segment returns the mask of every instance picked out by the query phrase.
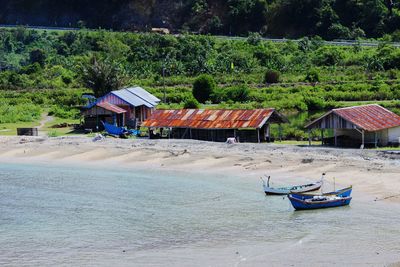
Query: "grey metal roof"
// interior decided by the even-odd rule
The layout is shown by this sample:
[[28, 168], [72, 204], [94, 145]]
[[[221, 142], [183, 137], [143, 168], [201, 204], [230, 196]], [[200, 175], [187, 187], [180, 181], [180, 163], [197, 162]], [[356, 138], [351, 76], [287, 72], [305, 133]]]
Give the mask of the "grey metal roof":
[[143, 89], [139, 87], [135, 87], [131, 88], [127, 88], [115, 91], [110, 92], [133, 106], [141, 106], [143, 105], [147, 107], [152, 108], [156, 106], [160, 100]]
[[145, 90], [143, 88], [139, 87], [130, 87], [132, 88], [127, 88], [125, 89], [143, 99], [148, 102], [152, 103], [155, 105], [161, 101], [161, 100], [156, 97]]

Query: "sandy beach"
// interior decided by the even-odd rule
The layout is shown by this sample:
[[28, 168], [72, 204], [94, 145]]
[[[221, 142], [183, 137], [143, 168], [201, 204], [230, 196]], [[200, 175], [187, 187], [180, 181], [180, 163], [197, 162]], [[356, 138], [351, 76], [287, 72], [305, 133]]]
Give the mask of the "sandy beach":
[[232, 144], [205, 142], [189, 140], [150, 140], [144, 139], [128, 140], [108, 138], [95, 142], [90, 138], [84, 137], [61, 137], [57, 138], [37, 137], [0, 137], [0, 162], [83, 164], [98, 167], [138, 168], [175, 170], [189, 172], [216, 173], [232, 174], [250, 178], [258, 178], [264, 175], [271, 175], [273, 184], [294, 184], [319, 179], [322, 173], [326, 172], [325, 186], [328, 191], [333, 188], [333, 180], [336, 187], [354, 185], [356, 196], [361, 196], [366, 200], [400, 202], [400, 154], [374, 150], [342, 149], [272, 144]]

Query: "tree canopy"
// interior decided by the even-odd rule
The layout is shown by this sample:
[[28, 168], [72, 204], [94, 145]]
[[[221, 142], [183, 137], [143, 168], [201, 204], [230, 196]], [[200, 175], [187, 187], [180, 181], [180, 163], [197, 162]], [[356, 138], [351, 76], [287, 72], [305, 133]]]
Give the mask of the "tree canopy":
[[361, 37], [380, 37], [386, 34], [391, 34], [400, 28], [400, 2], [393, 0], [187, 0], [173, 1], [169, 0], [159, 1], [122, 0], [118, 1], [96, 0], [73, 1], [69, 0], [52, 1], [48, 0], [35, 1], [25, 0], [4, 0], [0, 12], [0, 24], [34, 25], [62, 27], [78, 27], [101, 28], [119, 30], [148, 30], [152, 27], [165, 27], [177, 32], [186, 31], [204, 33], [232, 35], [246, 35], [250, 32], [258, 32], [265, 36], [294, 38], [318, 35], [326, 39], [337, 39], [341, 38], [350, 39]]

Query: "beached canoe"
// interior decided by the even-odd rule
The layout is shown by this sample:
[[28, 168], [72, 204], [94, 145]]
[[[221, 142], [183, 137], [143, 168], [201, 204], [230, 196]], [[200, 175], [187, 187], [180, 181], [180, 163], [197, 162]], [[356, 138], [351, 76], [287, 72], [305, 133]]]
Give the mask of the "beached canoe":
[[102, 121], [102, 123], [104, 127], [106, 132], [110, 135], [118, 136], [122, 136], [128, 133], [127, 129], [123, 127], [119, 127], [112, 124], [110, 124], [106, 122]]
[[333, 196], [344, 197], [348, 197], [351, 195], [352, 191], [352, 186], [330, 192], [318, 194], [308, 193], [301, 193], [291, 192], [292, 197], [304, 200], [307, 199], [313, 198], [315, 196]]
[[270, 195], [287, 195], [291, 193], [291, 192], [296, 193], [301, 193], [313, 191], [320, 189], [322, 185], [323, 181], [322, 179], [319, 181], [312, 183], [301, 185], [300, 185], [285, 187], [274, 188], [269, 186], [269, 184], [270, 176], [269, 176], [266, 183], [263, 178], [262, 180], [265, 194]]
[[313, 196], [312, 198], [306, 199], [301, 199], [293, 197], [294, 196], [290, 194], [288, 197], [293, 207], [297, 210], [319, 209], [323, 208], [327, 208], [343, 206], [349, 205], [352, 198], [353, 197], [347, 196], [349, 197], [329, 196]]

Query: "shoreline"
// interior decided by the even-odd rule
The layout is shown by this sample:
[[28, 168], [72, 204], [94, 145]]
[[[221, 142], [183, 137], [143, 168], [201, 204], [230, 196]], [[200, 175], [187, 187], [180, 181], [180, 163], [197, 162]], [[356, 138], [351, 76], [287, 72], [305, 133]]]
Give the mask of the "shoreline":
[[272, 176], [271, 181], [275, 186], [300, 183], [318, 180], [323, 172], [327, 173], [325, 181], [326, 190], [333, 189], [333, 178], [335, 177], [336, 188], [353, 185], [355, 196], [369, 201], [374, 200], [383, 200], [387, 202], [400, 203], [400, 181], [398, 177], [400, 173], [400, 155], [392, 155], [376, 150], [342, 149], [319, 147], [301, 147], [288, 145], [270, 144], [257, 144], [243, 143], [230, 145], [223, 143], [218, 143], [190, 140], [172, 140], [118, 139], [108, 138], [93, 143], [92, 138], [82, 137], [0, 137], [0, 162], [6, 163], [63, 164], [75, 164], [100, 168], [143, 169], [156, 169], [189, 173], [196, 172], [207, 174], [219, 174], [240, 176], [255, 179], [267, 174]]

